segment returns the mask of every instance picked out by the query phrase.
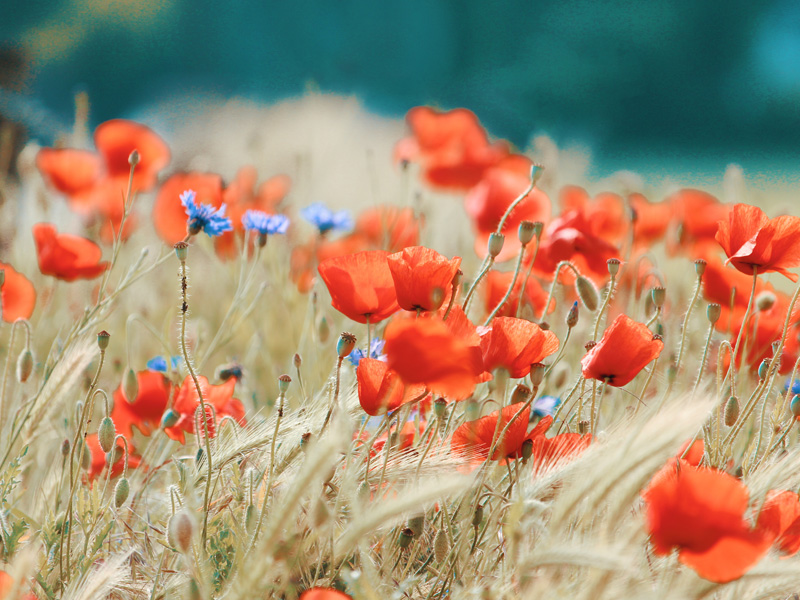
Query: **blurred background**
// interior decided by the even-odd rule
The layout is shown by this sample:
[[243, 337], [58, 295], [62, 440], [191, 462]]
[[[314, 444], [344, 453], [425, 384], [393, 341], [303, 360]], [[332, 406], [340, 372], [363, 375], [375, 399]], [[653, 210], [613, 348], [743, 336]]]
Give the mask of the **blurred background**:
[[[357, 96], [369, 111], [400, 119], [410, 107], [426, 103], [446, 109], [462, 106], [475, 111], [491, 133], [525, 147], [534, 134], [546, 133], [560, 145], [580, 144], [591, 148], [596, 175], [627, 168], [645, 174], [684, 173], [720, 179], [728, 162], [740, 163], [746, 172], [784, 186], [797, 184], [800, 155], [800, 1], [786, 0], [631, 1], [627, 0], [538, 2], [463, 0], [380, 2], [372, 0], [270, 2], [247, 0], [223, 3], [207, 0], [31, 0], [21, 2], [5, 1], [5, 17], [0, 24], [0, 115], [24, 124], [26, 131], [46, 145], [72, 125], [75, 93], [89, 93], [92, 125], [114, 117], [138, 118], [159, 113], [159, 107], [211, 103], [234, 97], [268, 103], [302, 95], [309, 90]], [[162, 121], [179, 127], [180, 113]]]

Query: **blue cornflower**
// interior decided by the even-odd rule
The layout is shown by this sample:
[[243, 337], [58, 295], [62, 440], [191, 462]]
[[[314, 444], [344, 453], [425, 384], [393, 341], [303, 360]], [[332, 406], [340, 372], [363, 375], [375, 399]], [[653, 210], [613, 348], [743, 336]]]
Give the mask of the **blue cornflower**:
[[[167, 371], [167, 362], [165, 358], [161, 356], [157, 356], [146, 362], [146, 369], [157, 372], [166, 373]], [[172, 369], [176, 369], [181, 359], [181, 356], [173, 356], [170, 361]]]
[[218, 236], [225, 232], [234, 230], [230, 218], [225, 217], [225, 212], [226, 206], [224, 203], [218, 210], [207, 204], [197, 204], [195, 200], [196, 193], [192, 190], [187, 190], [180, 195], [181, 202], [184, 207], [189, 218], [188, 224], [188, 230], [190, 234], [194, 235], [198, 233], [202, 230], [212, 237]]
[[545, 395], [536, 400], [533, 406], [533, 413], [541, 417], [550, 416], [554, 414], [555, 410], [561, 402], [561, 399], [554, 396]]
[[[385, 360], [385, 355], [381, 354], [386, 341], [377, 338], [371, 341], [370, 348], [369, 358], [381, 360]], [[349, 361], [357, 368], [361, 359], [366, 357], [366, 352], [359, 348], [355, 348], [348, 356]]]
[[792, 382], [790, 378], [786, 381], [784, 388], [784, 392], [788, 391], [791, 387], [792, 394], [800, 394], [800, 379], [796, 379]]
[[270, 215], [262, 211], [254, 210], [247, 210], [242, 219], [242, 224], [246, 230], [254, 231], [262, 235], [283, 234], [287, 231], [290, 221], [285, 215], [277, 214]]
[[301, 213], [304, 218], [318, 228], [320, 233], [325, 233], [332, 230], [346, 230], [353, 227], [353, 221], [348, 211], [344, 210], [336, 212], [331, 211], [328, 207], [321, 203], [314, 203], [302, 209]]

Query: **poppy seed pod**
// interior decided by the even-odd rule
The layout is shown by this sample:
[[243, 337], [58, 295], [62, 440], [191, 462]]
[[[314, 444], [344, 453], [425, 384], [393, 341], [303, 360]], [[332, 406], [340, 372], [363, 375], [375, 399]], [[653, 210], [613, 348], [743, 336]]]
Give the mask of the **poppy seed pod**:
[[185, 262], [187, 258], [188, 254], [188, 250], [189, 244], [181, 241], [173, 245], [176, 255], [180, 262]]
[[526, 439], [523, 443], [521, 452], [523, 460], [526, 461], [530, 459], [532, 455], [533, 449], [533, 439]]
[[285, 394], [288, 390], [290, 384], [292, 380], [288, 374], [283, 374], [278, 377], [278, 389], [281, 394]]
[[607, 266], [609, 274], [614, 278], [618, 274], [621, 263], [619, 259], [615, 258], [611, 258], [607, 260]]
[[437, 419], [441, 420], [444, 416], [446, 412], [447, 406], [447, 402], [444, 398], [440, 397], [434, 400], [433, 407], [434, 414]]
[[768, 291], [764, 291], [757, 295], [755, 301], [757, 309], [762, 312], [767, 311], [772, 308], [777, 300], [775, 294], [767, 290]]
[[535, 363], [531, 365], [530, 372], [530, 378], [531, 382], [534, 387], [538, 387], [542, 383], [546, 369], [545, 365], [541, 363]]
[[120, 508], [124, 504], [128, 497], [130, 492], [130, 485], [127, 478], [122, 477], [117, 483], [115, 487], [114, 498], [116, 508]]
[[544, 228], [544, 223], [540, 221], [535, 221], [533, 225], [534, 227], [534, 234], [537, 239], [539, 239], [540, 238]]
[[104, 350], [108, 347], [110, 336], [110, 334], [104, 330], [97, 334], [97, 340], [98, 346], [102, 352]]
[[599, 295], [595, 286], [591, 280], [580, 274], [575, 281], [575, 288], [577, 293], [584, 305], [588, 310], [593, 312], [597, 309], [599, 302]]
[[523, 247], [531, 242], [535, 234], [534, 225], [533, 221], [522, 220], [518, 227], [518, 237], [520, 242]]
[[707, 307], [707, 316], [708, 320], [712, 325], [716, 323], [719, 319], [721, 314], [721, 305], [714, 303], [710, 303]]
[[489, 236], [488, 245], [488, 252], [491, 257], [495, 258], [499, 255], [503, 248], [504, 244], [504, 235], [494, 232]]
[[510, 403], [514, 404], [527, 401], [530, 397], [532, 393], [531, 389], [526, 386], [522, 384], [517, 384], [514, 390], [513, 390]]
[[32, 352], [26, 347], [19, 355], [17, 363], [17, 378], [19, 382], [23, 383], [27, 381], [33, 369], [33, 364], [34, 364]]
[[533, 163], [531, 167], [530, 177], [534, 187], [542, 176], [544, 171], [544, 166], [537, 163]]
[[738, 418], [739, 414], [739, 404], [738, 400], [736, 396], [730, 396], [726, 404], [724, 414], [724, 421], [726, 426], [731, 427], [735, 424]]
[[133, 404], [137, 398], [139, 389], [138, 380], [136, 373], [131, 367], [128, 367], [123, 379], [123, 393], [128, 403]]
[[398, 539], [398, 544], [401, 549], [408, 548], [412, 541], [414, 537], [413, 531], [409, 527], [402, 530]]
[[345, 358], [352, 352], [356, 344], [357, 340], [356, 336], [348, 332], [342, 332], [337, 343], [337, 353], [340, 358]]
[[657, 308], [661, 308], [664, 304], [666, 291], [664, 287], [658, 287], [651, 288], [651, 295], [653, 303]]
[[116, 434], [115, 424], [109, 416], [107, 416], [102, 419], [102, 420], [98, 430], [98, 438], [99, 444], [104, 453], [109, 453], [114, 445]]
[[702, 277], [706, 269], [707, 263], [704, 259], [698, 259], [694, 261], [696, 273], [698, 277]]

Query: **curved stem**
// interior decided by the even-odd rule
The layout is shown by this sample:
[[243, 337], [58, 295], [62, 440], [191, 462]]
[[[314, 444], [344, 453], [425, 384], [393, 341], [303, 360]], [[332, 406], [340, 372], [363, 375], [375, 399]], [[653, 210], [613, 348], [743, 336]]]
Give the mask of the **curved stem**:
[[603, 303], [600, 308], [597, 315], [594, 326], [592, 340], [596, 340], [597, 339], [600, 323], [605, 312], [610, 302], [610, 300], [613, 294], [616, 281], [616, 277], [612, 274], [610, 278], [608, 290], [604, 298]]
[[[526, 246], [522, 246], [521, 250], [520, 250], [511, 281], [504, 296], [491, 312], [484, 323], [484, 326], [488, 326], [491, 321], [508, 300], [512, 293], [512, 291], [517, 280], [524, 255], [525, 254]], [[524, 295], [524, 289], [520, 291], [520, 296]]]

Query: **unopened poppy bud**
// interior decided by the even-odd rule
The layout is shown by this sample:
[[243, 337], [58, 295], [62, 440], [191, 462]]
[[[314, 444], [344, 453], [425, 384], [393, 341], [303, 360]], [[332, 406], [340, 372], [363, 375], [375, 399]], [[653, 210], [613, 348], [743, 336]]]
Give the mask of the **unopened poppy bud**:
[[484, 506], [479, 504], [474, 511], [471, 523], [473, 527], [478, 528], [483, 520], [484, 512]]
[[106, 453], [106, 463], [108, 466], [112, 466], [118, 462], [122, 458], [123, 454], [123, 449], [118, 446], [114, 446], [110, 451]]
[[414, 535], [413, 531], [409, 528], [404, 528], [401, 532], [398, 540], [398, 544], [401, 549], [408, 548], [411, 543], [413, 539]]
[[90, 449], [88, 445], [84, 439], [83, 446], [83, 450], [81, 458], [81, 466], [83, 469], [88, 471], [91, 467], [92, 458]]
[[510, 403], [514, 404], [527, 401], [530, 397], [532, 393], [531, 389], [526, 386], [522, 384], [517, 384], [514, 390], [513, 390]]
[[593, 312], [597, 309], [599, 301], [599, 295], [595, 286], [591, 280], [580, 274], [576, 279], [575, 284], [575, 288], [578, 295], [584, 305], [588, 310]]
[[566, 318], [566, 324], [570, 329], [576, 326], [578, 322], [579, 318], [578, 302], [576, 300], [570, 309]]
[[180, 418], [180, 414], [176, 411], [172, 409], [167, 409], [163, 414], [161, 418], [161, 428], [164, 429], [172, 427], [177, 423]]
[[521, 451], [522, 457], [524, 461], [526, 461], [531, 458], [533, 450], [533, 440], [527, 438], [523, 443]]
[[168, 540], [171, 545], [185, 554], [190, 548], [195, 528], [193, 517], [185, 510], [180, 510], [170, 517], [167, 527], [168, 535]]
[[434, 400], [433, 407], [434, 414], [437, 419], [441, 420], [444, 416], [446, 412], [447, 406], [447, 402], [444, 398], [440, 397]]
[[800, 395], [794, 395], [790, 403], [790, 408], [791, 412], [796, 418], [800, 418]]
[[430, 297], [431, 305], [430, 311], [435, 311], [439, 309], [442, 305], [444, 301], [445, 297], [445, 292], [442, 288], [438, 287], [434, 287], [431, 291]]
[[764, 380], [766, 377], [769, 369], [770, 359], [763, 359], [759, 366], [758, 371], [758, 376], [760, 380]]
[[698, 259], [694, 261], [696, 273], [698, 277], [702, 277], [706, 269], [707, 263], [704, 259]]
[[449, 548], [449, 542], [446, 533], [444, 529], [439, 529], [434, 539], [434, 557], [437, 563], [442, 563], [446, 558]]
[[97, 340], [98, 346], [101, 351], [106, 349], [109, 343], [110, 335], [107, 331], [104, 330], [97, 334]]
[[317, 325], [317, 332], [320, 342], [325, 343], [329, 339], [330, 333], [330, 328], [326, 318], [324, 315], [320, 315]]
[[204, 450], [202, 446], [199, 446], [196, 452], [195, 459], [196, 464], [200, 464], [203, 458], [204, 454]]
[[65, 438], [62, 442], [61, 447], [61, 453], [63, 457], [65, 457], [69, 454], [71, 445], [69, 439]]
[[424, 512], [408, 519], [407, 527], [412, 531], [414, 537], [419, 537], [422, 533], [424, 528], [425, 518]]
[[131, 404], [133, 404], [137, 398], [139, 389], [137, 376], [134, 370], [130, 366], [125, 373], [123, 381], [123, 392], [126, 400]]
[[619, 270], [621, 262], [618, 258], [611, 258], [607, 260], [607, 266], [610, 276], [615, 278]]
[[651, 288], [651, 295], [653, 303], [657, 308], [661, 308], [664, 304], [666, 291], [664, 287], [658, 287]]
[[774, 293], [768, 291], [764, 291], [757, 295], [755, 302], [756, 302], [756, 306], [759, 311], [767, 311], [773, 307], [777, 299]]
[[104, 453], [110, 452], [114, 445], [114, 441], [116, 436], [116, 431], [114, 422], [109, 416], [105, 416], [102, 420], [98, 430], [98, 438], [99, 444]]
[[710, 303], [707, 307], [707, 316], [708, 320], [712, 325], [716, 323], [719, 319], [721, 314], [721, 305], [714, 303]]
[[495, 258], [499, 255], [503, 248], [504, 244], [504, 235], [494, 232], [490, 234], [488, 242], [488, 252], [491, 257]]
[[452, 284], [452, 288], [456, 288], [460, 285], [463, 278], [463, 271], [459, 268], [454, 275], [453, 277]]
[[518, 235], [520, 242], [523, 247], [527, 245], [533, 239], [534, 235], [534, 223], [530, 221], [524, 220], [519, 223], [518, 229]]
[[587, 420], [581, 420], [578, 424], [578, 430], [581, 435], [585, 434], [589, 431], [590, 427], [590, 422]]
[[530, 374], [530, 379], [533, 387], [538, 387], [542, 383], [546, 369], [545, 365], [541, 363], [535, 363], [531, 365]]
[[300, 354], [299, 353], [295, 353], [293, 359], [293, 363], [295, 367], [299, 369], [302, 364], [302, 358]]
[[130, 485], [126, 477], [122, 477], [117, 483], [115, 487], [114, 498], [116, 508], [120, 508], [124, 504], [128, 497], [130, 490]]
[[356, 336], [348, 332], [342, 332], [337, 343], [337, 353], [340, 358], [345, 358], [352, 352], [357, 342]]
[[33, 369], [33, 364], [34, 364], [32, 352], [26, 347], [20, 354], [17, 361], [17, 378], [19, 382], [23, 383], [27, 381]]
[[140, 153], [135, 148], [129, 155], [128, 159], [128, 163], [130, 166], [134, 166], [134, 167], [139, 164], [140, 160]]
[[278, 389], [281, 394], [285, 394], [287, 391], [292, 380], [288, 374], [283, 374], [278, 377]]
[[181, 241], [173, 245], [177, 257], [180, 262], [185, 262], [187, 258], [188, 254], [188, 250], [189, 244], [185, 242]]
[[664, 332], [664, 327], [663, 323], [659, 322], [657, 322], [655, 327], [655, 331], [654, 335], [658, 336], [659, 338], [663, 338]]
[[726, 426], [731, 427], [735, 424], [738, 418], [740, 409], [738, 400], [736, 396], [730, 396], [726, 404], [724, 414], [724, 421]]
[[252, 534], [255, 528], [257, 520], [257, 509], [255, 505], [249, 504], [247, 507], [245, 515], [245, 526], [248, 533]]

